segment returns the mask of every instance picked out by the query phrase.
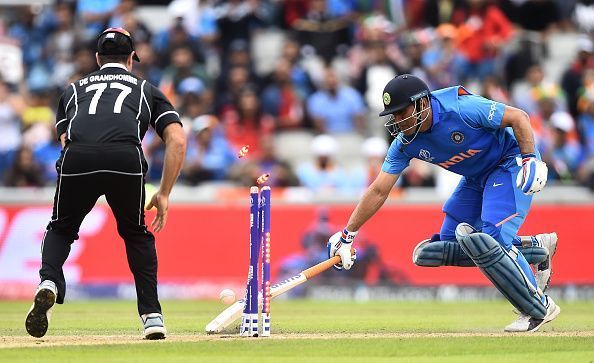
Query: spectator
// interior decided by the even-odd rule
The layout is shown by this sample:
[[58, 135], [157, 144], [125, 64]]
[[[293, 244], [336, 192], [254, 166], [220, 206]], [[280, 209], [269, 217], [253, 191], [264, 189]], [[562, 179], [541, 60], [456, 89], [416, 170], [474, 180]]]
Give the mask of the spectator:
[[562, 91], [557, 83], [545, 78], [545, 73], [541, 64], [535, 64], [528, 68], [523, 81], [516, 83], [512, 88], [512, 99], [514, 104], [518, 107], [524, 110], [529, 114], [538, 113], [539, 103], [543, 98], [550, 98], [556, 107], [560, 109], [565, 109], [565, 100]]
[[551, 115], [550, 121], [547, 125], [547, 136], [540, 144], [539, 150], [543, 161], [547, 163], [549, 172], [548, 176], [549, 180], [568, 180], [573, 178], [582, 160], [582, 149], [575, 135], [574, 126], [574, 121], [568, 113], [563, 111], [557, 111]]
[[310, 0], [307, 13], [301, 18], [292, 23], [292, 27], [296, 32], [301, 46], [307, 46], [327, 64], [328, 66], [337, 55], [344, 55], [349, 46], [352, 42], [349, 31], [349, 23], [348, 19], [334, 16], [328, 12], [327, 0]]
[[578, 91], [583, 85], [582, 80], [583, 80], [584, 72], [590, 69], [594, 69], [594, 45], [591, 38], [587, 35], [581, 35], [578, 41], [578, 52], [574, 61], [564, 72], [562, 78], [561, 85], [567, 97], [569, 111], [574, 116], [578, 115], [577, 104], [577, 100], [579, 96]]
[[150, 42], [152, 34], [148, 27], [141, 21], [137, 17], [137, 0], [120, 0], [120, 3], [115, 11], [109, 21], [109, 27], [121, 27], [127, 30], [132, 34], [134, 34], [134, 38], [135, 44], [146, 42]]
[[323, 84], [320, 90], [311, 95], [307, 101], [307, 109], [313, 121], [314, 127], [317, 132], [334, 134], [341, 133], [352, 133], [356, 132], [365, 133], [364, 117], [365, 107], [362, 96], [353, 88], [347, 85], [342, 85], [339, 80], [337, 74], [331, 68], [326, 69], [324, 84]]
[[380, 171], [387, 153], [389, 145], [383, 138], [377, 137], [372, 137], [365, 140], [362, 145], [362, 153], [366, 158], [366, 164], [365, 181], [360, 190], [364, 190], [376, 178]]
[[263, 111], [275, 117], [276, 119], [276, 128], [280, 130], [300, 128], [304, 126], [304, 100], [302, 95], [300, 94], [291, 77], [291, 63], [282, 57], [277, 63], [273, 75], [272, 83], [266, 87], [262, 94], [262, 103]]
[[163, 69], [159, 67], [156, 60], [156, 56], [154, 50], [150, 44], [145, 42], [139, 42], [135, 44], [135, 50], [142, 62], [135, 64], [133, 71], [136, 74], [145, 79], [152, 84], [157, 85], [161, 83], [163, 73]]
[[462, 61], [461, 57], [456, 47], [456, 39], [457, 29], [451, 24], [442, 24], [436, 30], [436, 38], [431, 46], [423, 52], [421, 61], [422, 65], [427, 71], [427, 80], [431, 89], [435, 89], [447, 87], [459, 83], [458, 79], [457, 70]]
[[399, 72], [396, 66], [388, 57], [386, 51], [386, 43], [380, 40], [363, 43], [363, 50], [364, 64], [358, 73], [354, 78], [353, 84], [357, 91], [364, 96], [365, 101], [369, 108], [371, 114], [378, 114], [383, 108], [383, 104], [380, 97], [376, 96], [382, 92], [384, 85], [386, 79], [390, 79], [396, 76]]
[[584, 86], [579, 92], [580, 96], [578, 100], [578, 125], [582, 142], [584, 146], [584, 161], [578, 173], [578, 180], [583, 184], [587, 186], [594, 192], [594, 70], [587, 70], [584, 74]]
[[315, 193], [331, 193], [335, 192], [344, 193], [350, 191], [350, 181], [345, 176], [344, 170], [336, 164], [334, 157], [338, 149], [338, 145], [336, 141], [332, 136], [326, 135], [318, 135], [312, 141], [311, 148], [316, 160], [309, 162], [303, 164], [298, 167], [297, 172], [301, 185], [305, 186], [311, 191]]
[[456, 25], [460, 25], [466, 20], [466, 16], [468, 9], [467, 1], [463, 0], [444, 1], [440, 0], [426, 0], [425, 10], [425, 16], [427, 23], [431, 26], [436, 28], [443, 24], [452, 23]]
[[69, 78], [76, 72], [76, 67], [74, 59], [75, 48], [82, 43], [82, 39], [80, 35], [80, 30], [75, 25], [72, 7], [68, 4], [64, 3], [58, 3], [55, 9], [56, 27], [54, 31], [49, 35], [46, 47], [46, 52], [50, 59], [49, 63], [52, 70], [51, 85], [57, 89], [61, 89], [64, 85], [68, 83]]
[[11, 24], [8, 30], [8, 36], [15, 39], [20, 42], [23, 55], [23, 61], [27, 72], [37, 63], [42, 61], [44, 57], [44, 48], [51, 28], [51, 24], [46, 14], [39, 14], [39, 7], [31, 6], [22, 7], [19, 12], [19, 20]]
[[33, 159], [33, 153], [30, 148], [26, 146], [23, 146], [17, 150], [12, 167], [6, 172], [4, 185], [12, 187], [40, 187], [44, 185], [42, 177], [43, 173], [41, 166]]
[[62, 145], [56, 137], [51, 137], [47, 142], [39, 144], [32, 152], [36, 162], [40, 165], [43, 170], [41, 176], [44, 184], [54, 183], [57, 179], [56, 162], [59, 157], [62, 149]]
[[204, 57], [200, 42], [186, 30], [183, 24], [184, 18], [182, 17], [177, 17], [170, 28], [157, 33], [153, 40], [153, 46], [160, 62], [160, 67], [166, 67], [175, 61], [173, 53], [178, 49], [182, 48], [191, 53], [192, 62], [204, 62]]
[[22, 115], [23, 143], [32, 149], [48, 142], [54, 135], [55, 114], [50, 105], [50, 93], [46, 91], [40, 92], [31, 92], [28, 98], [28, 104], [25, 108]]
[[229, 0], [222, 3], [214, 9], [217, 15], [217, 26], [220, 36], [220, 45], [222, 52], [222, 57], [224, 60], [234, 40], [240, 39], [245, 41], [250, 44], [252, 32], [264, 24], [266, 15], [262, 12], [263, 8], [260, 0], [249, 0], [245, 1], [239, 0]]
[[121, 0], [78, 0], [76, 10], [78, 17], [82, 19], [84, 23], [84, 36], [85, 40], [90, 40], [95, 38], [98, 33], [105, 29], [108, 22], [113, 13], [117, 8]]
[[196, 61], [190, 47], [183, 46], [172, 51], [171, 56], [170, 65], [165, 69], [159, 88], [161, 88], [168, 97], [172, 97], [179, 85], [181, 81], [189, 77], [196, 77], [206, 84], [210, 84], [210, 80], [203, 65], [197, 62]]
[[208, 113], [211, 111], [209, 107], [210, 93], [206, 88], [203, 82], [198, 77], [188, 77], [181, 81], [177, 89], [178, 95], [176, 102], [183, 124], [189, 123], [196, 119], [197, 117]]
[[507, 91], [499, 79], [495, 76], [487, 76], [483, 83], [483, 88], [480, 94], [484, 97], [498, 102], [510, 104], [509, 96]]
[[21, 131], [20, 118], [19, 114], [24, 107], [24, 102], [18, 94], [11, 91], [8, 85], [0, 80], [0, 135], [3, 135], [0, 139], [0, 175], [4, 175], [5, 170], [12, 164], [15, 152], [21, 143], [22, 136]]
[[510, 40], [513, 34], [513, 30], [512, 25], [499, 8], [487, 0], [468, 0], [469, 6], [466, 20], [459, 29], [461, 34], [460, 46], [459, 48], [463, 56], [463, 61], [460, 71], [460, 75], [461, 80], [468, 79], [476, 79], [483, 80], [485, 76], [495, 73], [496, 69], [495, 61], [503, 45]]
[[253, 87], [250, 76], [250, 71], [246, 66], [236, 65], [231, 67], [226, 77], [225, 76], [226, 83], [219, 83], [215, 98], [215, 109], [217, 113], [222, 115], [230, 109], [232, 109], [234, 104], [237, 100], [242, 89], [248, 87]]
[[184, 166], [182, 172], [183, 179], [190, 185], [196, 185], [206, 181], [220, 181], [225, 179], [228, 172], [231, 167], [237, 160], [235, 153], [217, 128], [217, 121], [216, 117], [204, 115], [196, 118], [192, 123], [192, 130], [188, 144]]
[[282, 58], [288, 61], [291, 66], [291, 79], [300, 95], [304, 99], [312, 93], [314, 88], [312, 83], [311, 78], [303, 64], [303, 58], [300, 51], [300, 46], [296, 39], [289, 38], [284, 41], [282, 52]]
[[222, 115], [223, 128], [226, 136], [235, 151], [239, 151], [244, 145], [250, 145], [250, 155], [256, 157], [260, 157], [260, 139], [272, 133], [274, 129], [274, 119], [269, 115], [264, 113], [261, 107], [259, 98], [254, 88], [250, 87], [244, 87], [239, 93], [238, 98], [234, 105], [226, 110]]

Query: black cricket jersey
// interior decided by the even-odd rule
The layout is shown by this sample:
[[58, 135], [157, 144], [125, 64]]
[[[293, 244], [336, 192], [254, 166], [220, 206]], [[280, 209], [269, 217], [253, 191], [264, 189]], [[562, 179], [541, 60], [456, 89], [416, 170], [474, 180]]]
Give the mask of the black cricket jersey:
[[181, 123], [177, 112], [160, 90], [145, 80], [139, 78], [127, 70], [123, 65], [115, 63], [109, 63], [102, 66], [100, 70], [96, 71], [73, 83], [65, 90], [60, 99], [56, 117], [56, 130], [58, 138], [65, 132], [67, 143], [95, 144], [118, 143], [130, 143], [136, 145], [140, 144], [150, 124], [161, 138], [165, 127], [172, 123]]

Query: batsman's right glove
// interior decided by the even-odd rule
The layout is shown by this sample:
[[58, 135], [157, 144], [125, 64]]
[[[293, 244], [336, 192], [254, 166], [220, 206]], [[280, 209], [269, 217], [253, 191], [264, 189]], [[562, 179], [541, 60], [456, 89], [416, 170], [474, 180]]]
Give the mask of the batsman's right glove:
[[334, 256], [340, 256], [341, 262], [333, 266], [338, 270], [343, 270], [341, 269], [350, 270], [356, 259], [356, 250], [352, 249], [352, 243], [358, 232], [350, 232], [345, 229], [341, 232], [338, 232], [331, 236], [327, 244], [328, 256], [330, 258]]

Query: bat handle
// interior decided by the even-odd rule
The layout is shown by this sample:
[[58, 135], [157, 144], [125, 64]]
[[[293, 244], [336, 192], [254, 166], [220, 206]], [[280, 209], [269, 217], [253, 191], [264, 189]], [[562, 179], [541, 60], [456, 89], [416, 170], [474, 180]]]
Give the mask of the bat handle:
[[[315, 276], [328, 269], [334, 265], [341, 262], [340, 256], [334, 256], [329, 259], [315, 265], [301, 272], [307, 279], [309, 279]], [[353, 249], [350, 251], [354, 254], [355, 250]]]

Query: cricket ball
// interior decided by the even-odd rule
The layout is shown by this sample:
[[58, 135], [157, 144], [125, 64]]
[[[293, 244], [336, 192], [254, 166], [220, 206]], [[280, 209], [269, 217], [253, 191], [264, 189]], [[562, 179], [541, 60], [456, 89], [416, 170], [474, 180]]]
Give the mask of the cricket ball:
[[229, 289], [225, 289], [220, 292], [219, 297], [220, 301], [224, 304], [226, 305], [230, 305], [235, 302], [236, 298], [236, 296], [233, 290]]

